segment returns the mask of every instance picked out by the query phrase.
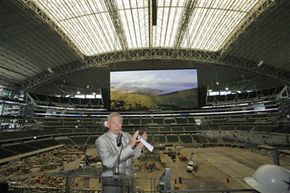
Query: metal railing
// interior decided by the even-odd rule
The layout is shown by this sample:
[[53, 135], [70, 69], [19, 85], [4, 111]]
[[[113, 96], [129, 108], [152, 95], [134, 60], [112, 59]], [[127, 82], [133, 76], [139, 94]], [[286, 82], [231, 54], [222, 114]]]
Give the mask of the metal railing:
[[[134, 176], [121, 176], [109, 177], [111, 180], [108, 186], [119, 186], [119, 193], [232, 193], [236, 193], [253, 192], [253, 189], [207, 189], [201, 190], [193, 189], [179, 190], [176, 186], [172, 187], [171, 174], [171, 169], [166, 167], [163, 173], [159, 179], [155, 178], [139, 178]], [[16, 193], [54, 193], [102, 193], [102, 181], [105, 182], [108, 177], [101, 177], [100, 173], [101, 172], [93, 168], [78, 168], [80, 169], [71, 170], [63, 172], [59, 172], [50, 174], [50, 176], [62, 177], [64, 180], [63, 187], [30, 187], [14, 186], [10, 187], [10, 191]], [[83, 179], [83, 184], [80, 186], [73, 183], [75, 177]], [[96, 179], [95, 183], [95, 188], [90, 188], [89, 183], [89, 179]]]
[[[150, 191], [138, 191], [135, 193], [251, 193], [255, 191], [252, 189], [221, 189], [219, 190], [172, 190], [162, 191], [158, 190]], [[48, 187], [46, 188], [36, 188], [18, 187], [11, 187], [10, 190], [11, 192], [16, 193], [68, 193], [67, 191], [65, 189]], [[101, 189], [96, 190], [84, 189], [72, 189], [69, 193], [103, 193]]]

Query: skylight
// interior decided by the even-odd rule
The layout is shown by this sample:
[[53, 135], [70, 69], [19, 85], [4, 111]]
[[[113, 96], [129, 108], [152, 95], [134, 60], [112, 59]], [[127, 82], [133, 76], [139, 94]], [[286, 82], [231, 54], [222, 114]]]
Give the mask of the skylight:
[[[149, 22], [149, 7], [148, 0], [112, 0], [113, 9], [106, 0], [32, 0], [42, 11], [56, 23], [61, 30], [71, 39], [84, 55], [90, 56], [107, 52], [122, 50], [122, 44], [120, 40], [120, 33], [122, 32], [128, 49], [133, 49], [153, 47], [173, 48], [179, 26], [182, 22], [183, 16], [187, 2], [187, 0], [157, 0], [157, 25], [150, 29]], [[212, 51], [219, 51], [228, 39], [243, 22], [249, 13], [255, 10], [266, 0], [196, 0], [192, 12], [185, 34], [181, 40], [180, 48], [185, 48]], [[121, 32], [117, 28], [116, 23], [119, 23], [121, 27]]]
[[34, 0], [35, 3], [50, 17], [54, 20], [57, 24], [79, 48], [85, 55], [92, 55], [121, 49], [113, 24], [107, 9], [105, 5], [105, 0], [67, 0]]
[[254, 6], [262, 3], [264, 1], [252, 0], [241, 0], [237, 1], [231, 0], [198, 0], [192, 15], [191, 20], [188, 27], [188, 36], [184, 38], [182, 43], [182, 47], [187, 48], [198, 49], [202, 50], [215, 51], [220, 50], [225, 41], [231, 34], [241, 23], [245, 17]]

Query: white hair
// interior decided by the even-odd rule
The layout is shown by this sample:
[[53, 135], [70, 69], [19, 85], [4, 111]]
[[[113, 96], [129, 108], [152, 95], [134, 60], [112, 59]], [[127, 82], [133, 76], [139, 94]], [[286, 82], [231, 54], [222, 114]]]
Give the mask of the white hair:
[[109, 114], [107, 118], [107, 122], [111, 122], [109, 121], [114, 117], [120, 117], [121, 121], [122, 124], [123, 119], [121, 115], [120, 114], [116, 112], [113, 112]]

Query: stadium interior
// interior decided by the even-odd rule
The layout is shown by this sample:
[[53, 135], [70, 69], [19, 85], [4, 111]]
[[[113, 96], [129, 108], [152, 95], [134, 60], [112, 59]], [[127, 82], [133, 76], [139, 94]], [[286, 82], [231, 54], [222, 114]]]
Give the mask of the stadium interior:
[[[111, 112], [119, 112], [123, 118], [123, 131], [133, 134], [137, 130], [148, 133], [148, 142], [154, 146], [154, 152], [144, 149], [144, 154], [133, 164], [137, 171], [136, 182], [136, 192], [144, 193], [167, 192], [255, 192], [245, 181], [243, 177], [252, 176], [256, 169], [263, 164], [277, 164], [290, 170], [290, 1], [284, 0], [127, 0], [1, 0], [0, 5], [0, 180], [9, 184], [9, 192], [26, 193], [40, 192], [71, 193], [93, 193], [102, 192], [101, 179], [101, 161], [95, 146], [96, 138], [107, 131], [104, 123]], [[148, 81], [149, 76], [135, 78], [134, 72], [124, 79], [114, 81], [113, 72], [133, 72], [147, 71], [160, 73]], [[169, 71], [175, 73], [179, 71], [194, 72], [196, 80], [190, 80], [190, 86], [172, 90], [173, 86], [187, 85], [187, 77], [180, 75], [171, 78]], [[157, 88], [158, 83], [166, 80], [169, 86], [165, 88]], [[195, 161], [193, 169], [188, 169], [189, 161]], [[138, 81], [142, 79], [147, 80], [146, 85]]]

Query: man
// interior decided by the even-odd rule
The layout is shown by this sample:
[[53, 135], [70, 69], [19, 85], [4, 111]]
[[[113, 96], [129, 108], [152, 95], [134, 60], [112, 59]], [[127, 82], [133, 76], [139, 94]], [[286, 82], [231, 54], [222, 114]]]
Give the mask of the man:
[[[124, 176], [133, 175], [132, 168], [131, 169], [133, 159], [137, 159], [141, 155], [142, 149], [144, 145], [140, 143], [138, 139], [139, 135], [138, 129], [132, 136], [127, 133], [122, 131], [122, 118], [120, 114], [113, 112], [108, 116], [107, 123], [108, 131], [99, 137], [96, 141], [96, 147], [100, 157], [102, 161], [102, 186], [103, 192], [107, 193], [114, 192], [122, 192], [122, 184], [128, 183], [121, 180]], [[118, 137], [122, 134], [121, 143], [119, 147], [117, 143]], [[145, 140], [147, 139], [147, 134], [144, 132], [141, 137]]]

